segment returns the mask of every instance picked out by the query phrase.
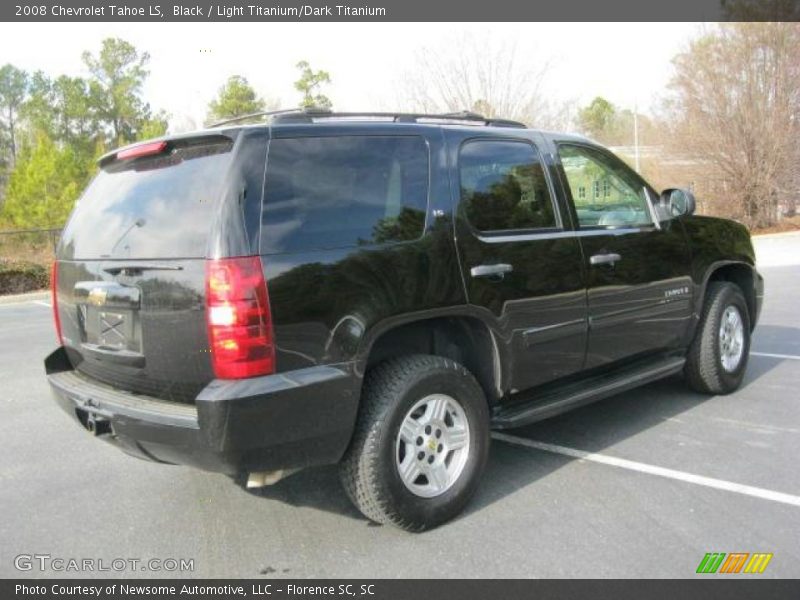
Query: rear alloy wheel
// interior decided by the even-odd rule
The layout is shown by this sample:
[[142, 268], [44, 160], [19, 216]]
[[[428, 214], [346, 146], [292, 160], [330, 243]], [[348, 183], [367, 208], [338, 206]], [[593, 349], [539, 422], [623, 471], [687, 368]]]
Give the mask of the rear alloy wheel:
[[347, 494], [363, 514], [373, 521], [391, 524], [410, 531], [421, 531], [435, 527], [459, 514], [476, 489], [487, 458], [489, 442], [489, 414], [485, 395], [472, 374], [459, 364], [438, 356], [412, 355], [388, 360], [367, 372], [362, 393], [362, 404], [353, 439], [341, 465], [341, 478]]
[[433, 394], [423, 398], [413, 406], [406, 416], [396, 437], [396, 466], [402, 480], [408, 490], [420, 497], [431, 498], [443, 494], [458, 480], [469, 457], [469, 424], [463, 408], [454, 398], [443, 394]]
[[686, 378], [691, 387], [699, 392], [715, 394], [727, 394], [737, 389], [740, 385], [745, 373], [750, 346], [750, 325], [748, 309], [743, 295], [739, 287], [729, 282], [710, 282], [708, 288], [702, 317], [694, 340], [688, 354], [685, 369]]

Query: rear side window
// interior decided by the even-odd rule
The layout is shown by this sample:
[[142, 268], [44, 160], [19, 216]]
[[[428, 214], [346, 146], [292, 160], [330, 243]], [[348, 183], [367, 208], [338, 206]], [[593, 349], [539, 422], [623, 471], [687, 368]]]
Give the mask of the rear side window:
[[400, 242], [419, 238], [423, 234], [428, 194], [428, 150], [424, 139], [414, 136], [340, 136], [273, 139], [270, 144], [267, 168], [261, 247], [263, 254]]
[[113, 162], [103, 167], [80, 199], [62, 236], [62, 257], [69, 259], [112, 259], [189, 258], [204, 257], [214, 211], [223, 191], [223, 183], [230, 163], [232, 140], [220, 136], [172, 142], [165, 153], [155, 156]]
[[553, 228], [557, 225], [552, 201], [538, 151], [528, 142], [480, 140], [466, 143], [461, 150], [459, 160], [459, 171], [462, 207], [470, 224], [480, 232], [491, 232]]

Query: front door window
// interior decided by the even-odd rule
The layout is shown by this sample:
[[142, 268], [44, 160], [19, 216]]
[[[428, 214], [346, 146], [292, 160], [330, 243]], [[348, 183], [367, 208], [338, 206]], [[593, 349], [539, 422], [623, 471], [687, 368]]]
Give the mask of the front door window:
[[[649, 207], [646, 188], [629, 168], [620, 162], [613, 160], [602, 153], [579, 145], [559, 145], [559, 152], [577, 214], [579, 225], [582, 229], [589, 228], [611, 228], [647, 226], [653, 224]], [[589, 189], [594, 192], [587, 197], [585, 189]]]

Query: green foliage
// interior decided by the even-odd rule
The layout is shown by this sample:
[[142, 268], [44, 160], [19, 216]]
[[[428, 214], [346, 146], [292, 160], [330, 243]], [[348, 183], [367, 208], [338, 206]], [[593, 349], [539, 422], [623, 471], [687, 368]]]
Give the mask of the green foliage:
[[209, 124], [229, 118], [237, 117], [265, 110], [266, 102], [256, 94], [255, 90], [251, 87], [247, 79], [238, 75], [230, 76], [224, 85], [219, 89], [217, 97], [209, 103], [206, 121]]
[[10, 177], [6, 191], [6, 199], [3, 209], [3, 219], [11, 225], [20, 228], [55, 228], [63, 225], [91, 172], [91, 166], [84, 160], [69, 146], [59, 147], [43, 133], [37, 133], [34, 144], [26, 147], [21, 151], [17, 164]]
[[331, 82], [329, 73], [323, 70], [315, 71], [311, 69], [310, 64], [306, 61], [299, 61], [296, 66], [300, 71], [300, 78], [294, 83], [294, 87], [304, 95], [299, 105], [304, 108], [321, 108], [326, 109], [331, 108], [332, 104], [331, 100], [325, 95], [319, 92], [322, 86]]
[[578, 117], [578, 123], [580, 128], [588, 135], [600, 141], [604, 141], [603, 139], [612, 129], [616, 120], [617, 112], [614, 105], [602, 97], [595, 97], [590, 104], [579, 110]]
[[143, 121], [137, 135], [137, 141], [155, 138], [164, 136], [166, 134], [168, 126], [168, 115], [163, 111], [161, 111], [152, 118]]
[[0, 259], [0, 294], [11, 294], [20, 293], [47, 288], [49, 285], [49, 274], [47, 268], [42, 265], [26, 261], [12, 261]]
[[89, 83], [92, 96], [98, 99], [97, 113], [99, 120], [109, 128], [116, 146], [136, 140], [142, 127], [150, 118], [150, 108], [141, 98], [142, 87], [149, 73], [146, 67], [150, 58], [147, 52], [140, 53], [131, 43], [118, 38], [107, 38], [103, 42], [100, 52], [96, 57], [89, 52], [83, 52], [82, 58], [92, 77]]
[[651, 137], [654, 130], [652, 122], [646, 117], [642, 115], [635, 117], [634, 112], [628, 109], [620, 109], [603, 97], [596, 97], [591, 103], [579, 110], [578, 115], [578, 126], [583, 133], [604, 144], [613, 146], [618, 145], [631, 146], [634, 142], [636, 121], [638, 117], [639, 140], [641, 144], [643, 137]]
[[29, 96], [22, 108], [21, 114], [29, 125], [32, 133], [41, 132], [52, 140], [72, 146], [74, 151], [84, 156], [91, 155], [97, 142], [103, 137], [102, 126], [98, 114], [102, 101], [99, 97], [98, 89], [90, 85], [88, 81], [78, 77], [61, 76], [53, 81], [41, 72], [36, 72], [31, 79]]

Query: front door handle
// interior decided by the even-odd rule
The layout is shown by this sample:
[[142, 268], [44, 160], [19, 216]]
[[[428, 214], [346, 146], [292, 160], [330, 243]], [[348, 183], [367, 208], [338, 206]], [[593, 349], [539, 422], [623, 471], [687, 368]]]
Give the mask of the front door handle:
[[590, 256], [590, 265], [599, 265], [610, 264], [612, 265], [621, 260], [621, 256], [616, 253], [608, 253], [604, 254], [598, 254]]
[[503, 278], [505, 274], [513, 271], [512, 265], [504, 263], [498, 263], [500, 264], [483, 265], [475, 266], [470, 269], [470, 273], [473, 278], [482, 277], [486, 277]]

